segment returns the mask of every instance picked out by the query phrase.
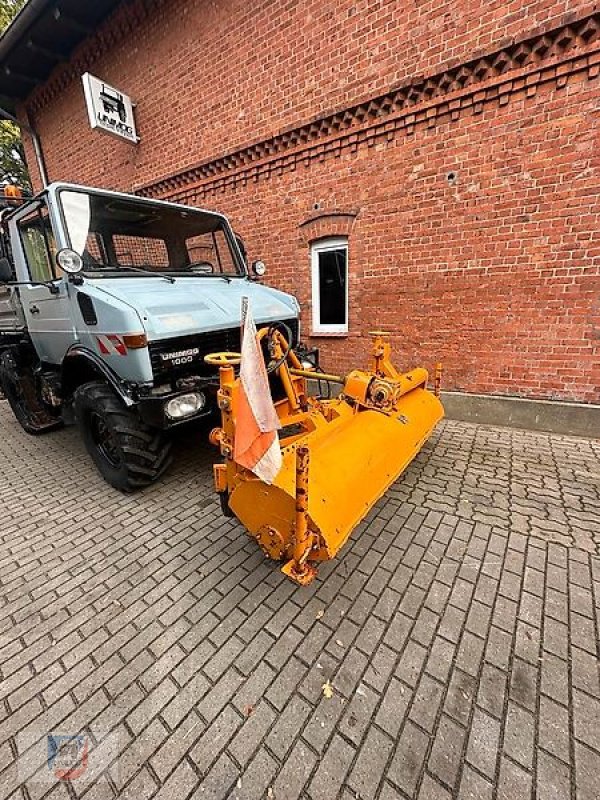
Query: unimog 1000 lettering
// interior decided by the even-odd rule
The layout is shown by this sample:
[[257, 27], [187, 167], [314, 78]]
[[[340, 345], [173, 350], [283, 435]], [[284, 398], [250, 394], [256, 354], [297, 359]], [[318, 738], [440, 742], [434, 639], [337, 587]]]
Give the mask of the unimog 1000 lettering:
[[87, 449], [106, 481], [122, 491], [132, 491], [156, 480], [169, 465], [170, 429], [209, 414], [216, 406], [215, 372], [203, 361], [209, 352], [240, 350], [241, 297], [249, 297], [258, 323], [284, 322], [297, 345], [299, 333], [299, 306], [295, 297], [259, 284], [249, 273], [244, 254], [226, 218], [221, 214], [161, 201], [56, 182], [34, 198], [19, 202], [13, 195], [4, 199], [0, 213], [0, 385], [19, 423], [29, 434], [39, 434], [72, 422], [78, 423]]

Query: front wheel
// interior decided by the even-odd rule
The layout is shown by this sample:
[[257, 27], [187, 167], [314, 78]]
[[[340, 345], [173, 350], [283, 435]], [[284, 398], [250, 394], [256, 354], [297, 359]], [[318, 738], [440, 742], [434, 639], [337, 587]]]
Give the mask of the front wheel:
[[74, 395], [74, 412], [86, 447], [100, 473], [109, 484], [123, 492], [129, 493], [145, 487], [157, 480], [169, 466], [171, 443], [164, 433], [145, 424], [134, 411], [127, 409], [109, 386], [103, 382], [92, 382], [79, 387]]

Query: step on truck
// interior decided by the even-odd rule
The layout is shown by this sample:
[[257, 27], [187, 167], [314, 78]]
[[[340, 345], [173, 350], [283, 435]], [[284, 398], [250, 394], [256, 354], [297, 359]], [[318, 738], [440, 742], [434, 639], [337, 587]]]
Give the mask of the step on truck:
[[213, 368], [206, 364], [203, 356], [214, 351], [239, 351], [242, 297], [249, 297], [257, 324], [283, 323], [295, 346], [299, 337], [299, 304], [293, 296], [261, 284], [256, 277], [265, 271], [261, 261], [248, 268], [243, 246], [224, 215], [168, 202], [63, 183], [53, 183], [37, 196], [23, 201], [17, 191], [6, 191], [0, 209], [0, 387], [22, 429], [35, 436], [68, 424], [77, 423], [89, 454], [108, 484], [128, 493], [156, 481], [169, 465], [172, 429], [207, 416], [216, 410], [217, 387]]

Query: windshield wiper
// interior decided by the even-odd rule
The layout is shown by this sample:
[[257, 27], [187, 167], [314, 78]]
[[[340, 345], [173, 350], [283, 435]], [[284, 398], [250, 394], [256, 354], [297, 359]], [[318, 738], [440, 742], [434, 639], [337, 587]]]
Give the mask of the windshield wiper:
[[153, 270], [149, 270], [138, 267], [134, 267], [130, 265], [119, 265], [118, 268], [119, 270], [123, 269], [132, 271], [153, 276], [160, 277], [172, 284], [175, 283], [175, 278], [172, 276], [162, 272]]

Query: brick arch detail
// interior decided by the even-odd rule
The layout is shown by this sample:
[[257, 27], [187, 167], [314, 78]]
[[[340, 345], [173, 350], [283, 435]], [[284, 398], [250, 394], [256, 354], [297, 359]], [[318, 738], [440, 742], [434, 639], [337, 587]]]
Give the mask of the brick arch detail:
[[359, 212], [355, 210], [347, 211], [323, 211], [312, 214], [299, 225], [299, 232], [302, 244], [309, 244], [320, 239], [334, 237], [349, 237]]

